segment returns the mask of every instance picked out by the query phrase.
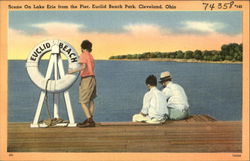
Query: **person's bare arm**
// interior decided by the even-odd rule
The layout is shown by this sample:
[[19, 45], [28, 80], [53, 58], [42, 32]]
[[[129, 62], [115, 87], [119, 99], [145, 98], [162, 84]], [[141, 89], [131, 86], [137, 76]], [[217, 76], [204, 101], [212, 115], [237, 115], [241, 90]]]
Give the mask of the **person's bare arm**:
[[86, 64], [80, 64], [80, 67], [73, 69], [69, 69], [68, 72], [70, 74], [78, 72], [85, 70], [86, 66]]

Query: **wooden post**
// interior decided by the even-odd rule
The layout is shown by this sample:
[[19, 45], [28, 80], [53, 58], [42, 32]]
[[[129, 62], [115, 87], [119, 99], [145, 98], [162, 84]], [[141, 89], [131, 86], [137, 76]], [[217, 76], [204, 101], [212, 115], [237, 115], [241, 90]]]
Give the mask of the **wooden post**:
[[[46, 74], [45, 78], [48, 79], [50, 78], [53, 70], [53, 65], [54, 67], [54, 79], [57, 80], [58, 80], [59, 76], [62, 78], [65, 74], [63, 67], [63, 63], [60, 54], [59, 46], [57, 45], [56, 45], [52, 47], [52, 52], [51, 50], [52, 55], [50, 57], [49, 63]], [[62, 126], [75, 127], [76, 125], [74, 118], [73, 112], [70, 99], [69, 93], [68, 91], [64, 91], [64, 97], [67, 109], [69, 119], [69, 123], [67, 126], [67, 123], [61, 123], [55, 126]], [[39, 101], [37, 107], [36, 113], [32, 125], [31, 123], [30, 127], [47, 127], [47, 125], [43, 124], [38, 124], [39, 119], [43, 105], [46, 93], [43, 91], [41, 91]], [[55, 93], [54, 96], [54, 118], [59, 118], [59, 112], [58, 108], [59, 104], [59, 93]], [[59, 73], [58, 71], [59, 69]]]

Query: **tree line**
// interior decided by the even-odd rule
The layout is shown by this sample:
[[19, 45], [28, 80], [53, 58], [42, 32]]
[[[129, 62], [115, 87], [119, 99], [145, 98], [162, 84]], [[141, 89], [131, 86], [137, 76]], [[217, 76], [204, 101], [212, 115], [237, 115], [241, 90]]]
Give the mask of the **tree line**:
[[242, 43], [240, 44], [235, 43], [231, 43], [229, 44], [225, 44], [221, 46], [221, 50], [203, 50], [205, 51], [197, 50], [193, 51], [189, 50], [187, 51], [183, 51], [179, 50], [174, 52], [147, 52], [140, 54], [132, 54], [122, 55], [112, 56], [108, 58], [110, 59], [135, 59], [146, 60], [152, 58], [161, 58], [180, 59], [193, 59], [197, 60], [214, 61], [226, 61], [224, 60], [231, 61], [242, 61], [242, 47], [243, 47]]

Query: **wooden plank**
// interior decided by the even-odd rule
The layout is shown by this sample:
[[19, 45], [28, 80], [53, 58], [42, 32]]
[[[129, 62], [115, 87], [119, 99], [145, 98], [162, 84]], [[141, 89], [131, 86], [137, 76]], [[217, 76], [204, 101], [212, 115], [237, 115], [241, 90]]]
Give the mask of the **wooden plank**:
[[102, 130], [102, 132], [99, 131], [83, 132], [80, 130], [72, 132], [60, 132], [62, 133], [52, 132], [47, 133], [45, 132], [36, 132], [32, 131], [22, 132], [9, 132], [8, 136], [12, 138], [13, 137], [20, 138], [33, 137], [37, 137], [44, 138], [48, 137], [54, 138], [52, 137], [62, 138], [66, 136], [78, 137], [91, 135], [100, 136], [109, 136], [116, 135], [121, 136], [129, 134], [130, 135], [135, 136], [140, 135], [143, 133], [144, 136], [158, 135], [162, 135], [171, 136], [171, 135], [176, 136], [181, 136], [196, 135], [205, 136], [213, 134], [220, 135], [226, 135], [224, 136], [233, 135], [241, 135], [241, 130], [240, 128], [232, 130], [228, 129], [221, 129], [217, 128], [213, 129], [198, 129], [200, 130], [194, 129], [189, 129], [191, 130], [184, 129], [178, 128], [180, 129], [165, 129], [151, 130], [147, 130], [129, 129], [121, 131], [109, 131], [109, 129]]
[[81, 142], [84, 137], [86, 139], [83, 141], [96, 142], [103, 141], [103, 138], [105, 142], [109, 142], [127, 140], [132, 140], [136, 141], [139, 140], [144, 140], [148, 141], [153, 140], [159, 140], [163, 141], [174, 140], [172, 141], [178, 140], [176, 141], [181, 140], [190, 141], [195, 140], [193, 141], [199, 140], [203, 141], [204, 140], [219, 140], [223, 141], [224, 140], [228, 140], [241, 141], [241, 138], [237, 135], [231, 136], [233, 135], [224, 135], [220, 134], [219, 137], [217, 134], [207, 135], [203, 137], [202, 138], [200, 134], [192, 135], [193, 136], [169, 135], [164, 136], [154, 135], [149, 136], [141, 135], [126, 135], [126, 134], [119, 136], [120, 135], [100, 136], [94, 136], [94, 137], [90, 135], [76, 137], [70, 138], [68, 136], [57, 138], [41, 137], [34, 137], [20, 138], [16, 138], [14, 137], [9, 139], [9, 143], [29, 142], [45, 142], [49, 140], [51, 143], [60, 141], [67, 142], [73, 141], [77, 141]]
[[[166, 123], [167, 124], [170, 122], [212, 122], [217, 120], [212, 117], [208, 115], [192, 115], [194, 116], [189, 116], [187, 119], [183, 120], [178, 120], [174, 121], [170, 120], [167, 120]], [[96, 124], [98, 125], [96, 126], [143, 126], [141, 125], [150, 126], [161, 126], [161, 123], [160, 125], [150, 124], [138, 122], [101, 122]], [[10, 123], [10, 125], [15, 126], [21, 126], [24, 124], [16, 122], [14, 123]], [[27, 124], [27, 128], [30, 124], [30, 123], [25, 123]]]
[[125, 122], [111, 123], [99, 123], [98, 127], [90, 128], [29, 128], [30, 123], [9, 123], [8, 130], [8, 151], [13, 152], [241, 152], [242, 140], [242, 123], [239, 121], [216, 121], [208, 116], [203, 115], [189, 118], [190, 119], [179, 121], [168, 121], [162, 125], [151, 125], [140, 123]]

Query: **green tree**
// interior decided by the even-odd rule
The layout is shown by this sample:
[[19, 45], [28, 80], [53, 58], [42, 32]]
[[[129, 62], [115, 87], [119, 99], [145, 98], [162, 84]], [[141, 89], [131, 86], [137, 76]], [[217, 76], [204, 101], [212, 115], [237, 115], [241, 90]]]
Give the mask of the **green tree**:
[[226, 45], [222, 45], [221, 50], [221, 55], [225, 57], [224, 59], [226, 60], [235, 61], [242, 61], [242, 44], [232, 43]]
[[221, 50], [220, 54], [222, 59], [225, 60], [225, 57], [228, 55], [229, 51], [228, 45], [225, 45], [225, 44], [221, 46]]
[[159, 58], [170, 58], [174, 59], [176, 58], [180, 59], [184, 58], [187, 59], [191, 59], [193, 58], [198, 60], [217, 61], [229, 60], [232, 61], [242, 61], [243, 53], [243, 44], [231, 43], [229, 44], [225, 44], [221, 46], [221, 51], [212, 50], [210, 51], [207, 50], [203, 51], [199, 50], [182, 52], [183, 51], [179, 50], [175, 52], [147, 52], [140, 54], [130, 54], [124, 55], [110, 56], [109, 59], [140, 59]]
[[193, 51], [189, 51], [191, 50], [187, 51], [186, 50], [184, 57], [185, 59], [189, 59], [193, 58]]
[[168, 55], [168, 57], [172, 59], [176, 58], [176, 54], [177, 56], [176, 52], [169, 52]]
[[143, 52], [144, 58], [146, 58], [147, 59], [151, 57], [151, 53], [149, 52], [145, 52], [144, 54]]
[[237, 61], [242, 61], [242, 53], [237, 53], [237, 55], [235, 55], [234, 60]]
[[212, 60], [212, 52], [207, 50], [206, 49], [203, 53], [203, 60], [209, 61]]
[[199, 50], [195, 50], [194, 54], [194, 58], [197, 60], [202, 60], [203, 58], [202, 53], [203, 52]]
[[150, 58], [156, 58], [157, 57], [156, 53], [152, 52], [151, 54], [150, 52]]
[[155, 55], [156, 53], [156, 58], [163, 58], [163, 56], [161, 52], [156, 52]]
[[139, 59], [139, 55], [138, 54], [134, 54], [133, 56], [132, 54], [132, 59]]
[[221, 59], [220, 52], [215, 50], [210, 51], [211, 53], [211, 55], [210, 60], [215, 61], [219, 61]]
[[127, 59], [133, 59], [133, 55], [129, 54], [127, 55]]
[[243, 45], [242, 42], [239, 46], [240, 51], [243, 52]]
[[138, 57], [140, 59], [145, 59], [145, 55], [143, 54], [139, 54]]
[[128, 57], [125, 55], [120, 55], [119, 54], [118, 59], [126, 59]]
[[168, 53], [167, 52], [163, 52], [162, 54], [161, 52], [161, 58], [167, 58], [168, 57]]
[[184, 57], [184, 53], [180, 50], [176, 52], [176, 58], [181, 59], [185, 58]]
[[225, 60], [233, 61], [231, 60], [233, 60], [233, 56], [227, 55], [225, 56]]
[[114, 56], [114, 59], [119, 59], [119, 56]]

